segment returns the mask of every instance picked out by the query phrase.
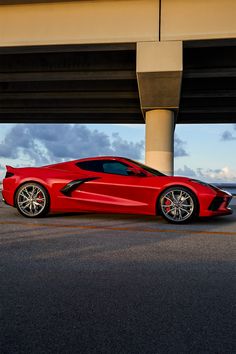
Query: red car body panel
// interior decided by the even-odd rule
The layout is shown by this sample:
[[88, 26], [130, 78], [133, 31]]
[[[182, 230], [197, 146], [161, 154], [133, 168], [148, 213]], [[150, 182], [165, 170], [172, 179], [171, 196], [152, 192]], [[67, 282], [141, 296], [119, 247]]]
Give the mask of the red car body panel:
[[[145, 176], [140, 174], [129, 176], [107, 173], [95, 172], [82, 169], [77, 166], [77, 163], [88, 161], [110, 160], [124, 163], [136, 171], [142, 172], [142, 168], [139, 167], [131, 160], [119, 157], [99, 157], [66, 162], [47, 166], [32, 168], [15, 168], [7, 166], [7, 175], [3, 182], [3, 198], [8, 205], [15, 206], [14, 200], [17, 189], [23, 184], [30, 181], [37, 182], [45, 187], [50, 197], [50, 212], [91, 212], [143, 214], [156, 215], [157, 211], [157, 202], [160, 195], [163, 191], [172, 186], [179, 186], [186, 187], [194, 193], [198, 201], [199, 207], [199, 216], [206, 217], [210, 216], [231, 214], [232, 212], [228, 205], [232, 196], [228, 193], [217, 188], [199, 183], [186, 177], [166, 176], [156, 176], [144, 170]], [[86, 181], [83, 183], [79, 184], [77, 188], [72, 189], [68, 196], [61, 191], [72, 181]], [[216, 196], [223, 198], [222, 202], [216, 210], [211, 210], [210, 206]]]

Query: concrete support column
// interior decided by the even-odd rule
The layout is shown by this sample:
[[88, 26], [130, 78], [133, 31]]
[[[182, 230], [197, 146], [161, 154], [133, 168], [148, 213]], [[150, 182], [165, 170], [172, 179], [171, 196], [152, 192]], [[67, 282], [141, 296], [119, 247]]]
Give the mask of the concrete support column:
[[174, 114], [171, 110], [163, 109], [157, 109], [155, 110], [151, 110], [146, 112], [146, 154], [145, 159], [147, 165], [156, 169], [168, 175], [173, 175], [173, 169], [174, 135], [174, 128], [175, 124], [174, 119]]
[[183, 63], [183, 44], [179, 41], [162, 42], [139, 42], [137, 45], [137, 74], [139, 91], [141, 106], [142, 110], [146, 117], [146, 164], [161, 171], [169, 175], [173, 174], [173, 139], [175, 122], [173, 113], [178, 111], [180, 98]]

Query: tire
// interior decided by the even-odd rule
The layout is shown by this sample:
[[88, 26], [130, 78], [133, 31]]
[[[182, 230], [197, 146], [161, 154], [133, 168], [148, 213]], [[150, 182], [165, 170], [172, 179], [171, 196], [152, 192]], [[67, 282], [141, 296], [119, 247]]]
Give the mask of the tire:
[[50, 202], [49, 196], [47, 190], [41, 185], [35, 182], [28, 182], [19, 187], [16, 193], [15, 198], [15, 205], [19, 212], [21, 214], [26, 217], [33, 218], [43, 217], [48, 214], [49, 210]]
[[158, 203], [158, 210], [161, 215], [170, 223], [179, 224], [188, 223], [193, 220], [197, 216], [198, 212], [198, 202], [195, 194], [188, 189], [180, 186], [172, 186], [163, 192], [160, 197]]

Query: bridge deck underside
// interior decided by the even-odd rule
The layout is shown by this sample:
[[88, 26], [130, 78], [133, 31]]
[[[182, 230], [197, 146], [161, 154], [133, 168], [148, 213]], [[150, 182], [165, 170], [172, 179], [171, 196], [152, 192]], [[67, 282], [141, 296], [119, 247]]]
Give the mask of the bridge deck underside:
[[[0, 48], [0, 122], [5, 123], [35, 122], [42, 123], [145, 123], [141, 112], [136, 71], [136, 44], [104, 44], [102, 45], [42, 46], [30, 47], [18, 47]], [[184, 42], [184, 64], [180, 106], [177, 118], [177, 123], [236, 123], [236, 39], [228, 40], [198, 41]]]
[[20, 122], [59, 123], [63, 122], [74, 123], [144, 123], [143, 117], [140, 106], [136, 73], [136, 44], [112, 45], [59, 46], [4, 48], [0, 49], [0, 122]]
[[194, 41], [184, 43], [184, 55], [182, 88], [180, 106], [177, 123], [236, 123], [236, 40], [232, 39], [230, 40]]

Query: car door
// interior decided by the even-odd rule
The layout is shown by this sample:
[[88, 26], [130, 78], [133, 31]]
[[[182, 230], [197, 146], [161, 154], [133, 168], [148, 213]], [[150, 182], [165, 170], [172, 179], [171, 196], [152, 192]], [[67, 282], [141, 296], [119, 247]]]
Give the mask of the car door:
[[149, 214], [151, 209], [153, 209], [154, 195], [152, 188], [147, 185], [146, 181], [148, 177], [135, 174], [130, 171], [131, 166], [123, 162], [115, 160], [90, 160], [78, 163], [78, 167], [83, 171], [90, 180], [86, 180], [86, 182], [80, 185], [73, 193], [73, 197], [77, 199], [80, 205], [85, 210], [104, 212], [135, 213]]

